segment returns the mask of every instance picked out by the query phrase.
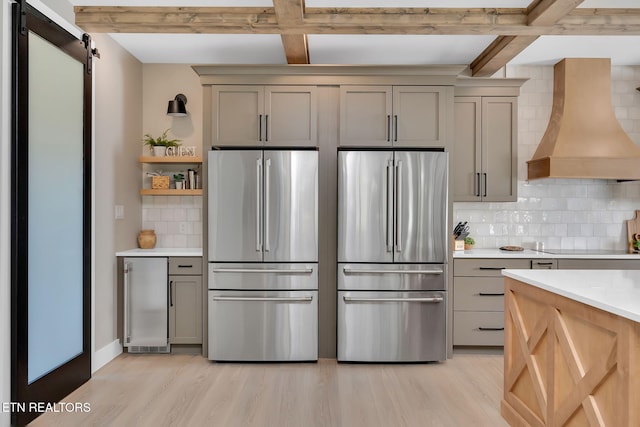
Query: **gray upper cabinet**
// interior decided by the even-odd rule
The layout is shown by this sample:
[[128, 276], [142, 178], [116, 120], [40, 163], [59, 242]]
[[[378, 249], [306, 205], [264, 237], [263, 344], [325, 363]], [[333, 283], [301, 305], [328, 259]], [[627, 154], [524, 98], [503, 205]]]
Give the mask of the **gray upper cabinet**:
[[492, 202], [515, 201], [517, 196], [517, 97], [463, 97], [457, 96], [455, 101], [454, 160], [452, 164], [454, 183], [454, 201], [488, 201]]
[[340, 90], [340, 146], [405, 146], [409, 147], [442, 146], [446, 144], [445, 137], [446, 115], [445, 88], [440, 86], [359, 86], [343, 85]]
[[213, 130], [212, 134], [214, 146], [317, 146], [317, 95], [315, 86], [273, 86], [251, 85], [215, 85], [213, 89]]

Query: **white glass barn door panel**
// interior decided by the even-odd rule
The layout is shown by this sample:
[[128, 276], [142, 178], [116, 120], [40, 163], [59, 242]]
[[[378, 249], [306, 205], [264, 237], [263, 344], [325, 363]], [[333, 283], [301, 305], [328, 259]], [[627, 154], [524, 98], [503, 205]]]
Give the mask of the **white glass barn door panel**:
[[83, 75], [83, 65], [53, 45], [31, 32], [29, 38], [29, 113], [28, 142], [29, 146], [28, 221], [29, 225], [28, 246], [28, 379], [30, 383], [82, 353], [83, 349]]

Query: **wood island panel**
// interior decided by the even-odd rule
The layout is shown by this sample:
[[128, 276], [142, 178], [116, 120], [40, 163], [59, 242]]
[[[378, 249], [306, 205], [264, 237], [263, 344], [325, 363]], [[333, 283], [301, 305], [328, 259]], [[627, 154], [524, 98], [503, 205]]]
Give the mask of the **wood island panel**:
[[505, 278], [504, 393], [501, 408], [502, 417], [512, 426], [640, 426], [640, 412], [637, 407], [640, 400], [640, 323], [635, 322], [510, 278]]

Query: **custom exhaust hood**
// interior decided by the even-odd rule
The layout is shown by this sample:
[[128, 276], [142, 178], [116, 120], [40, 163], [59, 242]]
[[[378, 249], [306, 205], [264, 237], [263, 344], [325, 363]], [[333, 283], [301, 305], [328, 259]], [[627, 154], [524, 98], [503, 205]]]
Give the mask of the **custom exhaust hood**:
[[570, 58], [560, 61], [554, 67], [554, 87], [552, 111], [547, 129], [533, 157], [528, 163], [528, 179], [549, 178], [584, 178], [630, 180], [640, 179], [640, 147], [635, 145], [622, 128], [615, 116], [611, 100], [611, 59]]

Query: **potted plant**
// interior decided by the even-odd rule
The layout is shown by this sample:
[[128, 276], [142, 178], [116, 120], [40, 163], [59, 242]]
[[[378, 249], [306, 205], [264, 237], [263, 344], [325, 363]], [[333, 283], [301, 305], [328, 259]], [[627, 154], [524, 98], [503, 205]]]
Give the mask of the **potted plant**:
[[184, 174], [180, 173], [176, 174], [174, 174], [173, 177], [175, 181], [176, 189], [183, 189], [184, 187]]
[[469, 250], [472, 249], [475, 244], [475, 240], [471, 237], [465, 237], [464, 240], [464, 248], [465, 250]]
[[167, 135], [169, 129], [166, 129], [160, 136], [156, 138], [153, 137], [149, 134], [145, 134], [143, 141], [144, 145], [148, 146], [153, 152], [155, 156], [164, 156], [166, 152], [166, 147], [175, 147], [179, 146], [180, 139], [169, 139]]

